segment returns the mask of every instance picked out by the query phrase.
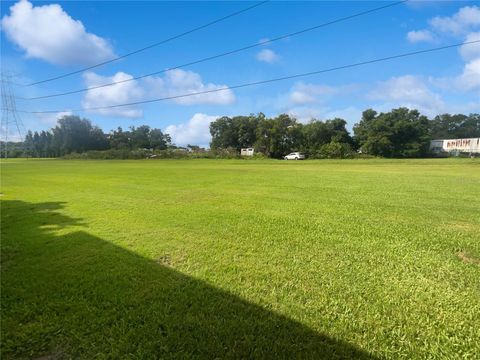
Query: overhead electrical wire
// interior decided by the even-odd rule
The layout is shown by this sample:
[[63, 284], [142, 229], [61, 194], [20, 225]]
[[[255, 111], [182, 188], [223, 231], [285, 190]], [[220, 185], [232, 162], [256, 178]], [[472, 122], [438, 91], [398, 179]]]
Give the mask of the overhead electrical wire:
[[139, 76], [127, 79], [90, 87], [59, 93], [27, 98], [18, 97], [18, 99], [27, 100], [36, 100], [69, 95], [73, 94], [115, 85], [132, 81], [167, 72], [173, 70], [197, 64], [215, 59], [271, 43], [298, 35], [324, 27], [348, 20], [365, 15], [391, 7], [407, 2], [408, 0], [403, 0], [371, 9], [340, 18], [311, 27], [310, 27], [294, 32], [258, 42], [254, 44], [249, 45], [229, 51], [197, 60], [191, 62]]
[[[209, 90], [191, 93], [177, 95], [147, 100], [104, 106], [85, 108], [81, 109], [69, 110], [75, 112], [83, 112], [87, 111], [108, 109], [120, 107], [137, 105], [157, 102], [176, 99], [229, 90], [269, 83], [324, 73], [375, 63], [411, 56], [458, 47], [471, 44], [480, 43], [480, 39], [475, 41], [472, 41], [454, 44], [417, 51], [394, 55], [355, 63], [304, 73], [286, 76], [270, 79], [230, 86]], [[21, 112], [34, 114], [57, 113], [66, 111], [68, 110], [56, 110], [34, 111], [18, 111]]]
[[253, 9], [266, 3], [271, 0], [265, 0], [243, 9], [237, 11], [202, 25], [181, 33], [160, 41], [122, 55], [84, 68], [77, 70], [53, 77], [42, 80], [33, 82], [23, 86], [31, 86], [56, 80], [70, 76], [76, 74], [111, 63], [130, 56], [150, 49], [155, 47], [177, 39], [225, 20], [233, 17]]

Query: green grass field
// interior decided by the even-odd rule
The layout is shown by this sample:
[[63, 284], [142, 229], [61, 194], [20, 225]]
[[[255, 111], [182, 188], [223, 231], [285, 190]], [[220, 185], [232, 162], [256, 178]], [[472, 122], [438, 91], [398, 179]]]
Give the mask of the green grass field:
[[158, 358], [260, 358], [467, 359], [479, 358], [480, 350], [480, 160], [468, 159], [307, 161], [303, 162], [222, 160], [69, 161], [59, 160], [11, 160], [2, 163], [1, 231], [2, 359], [125, 358], [147, 359]]

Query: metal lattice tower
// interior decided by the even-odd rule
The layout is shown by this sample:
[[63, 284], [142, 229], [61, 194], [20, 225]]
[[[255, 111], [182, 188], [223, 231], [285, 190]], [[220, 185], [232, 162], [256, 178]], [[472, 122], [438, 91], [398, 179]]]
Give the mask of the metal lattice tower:
[[3, 141], [3, 149], [0, 149], [0, 154], [3, 150], [4, 157], [8, 158], [8, 143], [11, 132], [15, 133], [17, 132], [20, 139], [24, 138], [24, 134], [21, 129], [26, 130], [16, 108], [16, 103], [14, 94], [12, 88], [12, 80], [13, 74], [2, 72], [1, 77], [1, 87], [2, 109], [1, 125], [0, 126], [1, 132], [0, 136]]

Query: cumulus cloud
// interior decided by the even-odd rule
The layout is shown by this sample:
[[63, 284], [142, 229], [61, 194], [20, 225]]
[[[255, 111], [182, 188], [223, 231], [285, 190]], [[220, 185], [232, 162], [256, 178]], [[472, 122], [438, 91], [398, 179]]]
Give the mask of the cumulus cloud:
[[[214, 91], [214, 92], [172, 99], [175, 103], [183, 105], [204, 104], [209, 104], [226, 105], [235, 102], [235, 96], [232, 90], [224, 88], [228, 85], [222, 85], [210, 83], [203, 83], [200, 75], [192, 71], [187, 71], [179, 69], [175, 69], [167, 72], [164, 77], [149, 77], [145, 79], [145, 83], [147, 90], [152, 96], [163, 97], [172, 97], [180, 95], [208, 91]], [[219, 89], [224, 89], [226, 90], [216, 91]]]
[[[96, 89], [88, 90], [85, 95], [82, 103], [83, 109], [109, 106], [124, 103], [129, 103], [141, 100], [145, 94], [139, 82], [135, 80]], [[93, 72], [85, 72], [83, 77], [87, 87], [93, 87], [109, 83], [132, 79], [132, 76], [123, 72], [118, 72], [111, 77], [98, 75]], [[143, 116], [143, 111], [136, 107], [127, 106], [106, 109], [90, 110], [90, 112], [110, 116], [117, 116], [133, 118], [137, 118]]]
[[413, 43], [420, 42], [432, 42], [434, 39], [433, 34], [428, 30], [420, 30], [416, 31], [409, 31], [407, 34], [407, 40]]
[[[452, 36], [465, 39], [465, 42], [477, 40], [479, 39], [479, 33], [477, 29], [480, 29], [480, 8], [476, 6], [467, 6], [457, 10], [459, 11], [451, 16], [441, 17], [435, 17], [429, 20], [430, 28], [417, 31], [411, 31], [407, 33], [407, 39], [412, 42], [431, 41]], [[468, 56], [470, 49], [474, 49], [476, 45], [466, 45], [461, 48], [462, 57], [464, 52]]]
[[335, 94], [343, 90], [345, 90], [344, 87], [335, 87], [324, 85], [320, 85], [308, 83], [298, 82], [293, 87], [290, 93], [289, 98], [290, 102], [296, 105], [302, 105], [316, 102], [320, 100], [325, 97]]
[[21, 132], [20, 134], [16, 127], [11, 125], [8, 127], [2, 124], [0, 126], [0, 137], [3, 142], [6, 138], [9, 142], [19, 142], [24, 140], [25, 133]]
[[10, 7], [10, 14], [3, 17], [1, 21], [2, 29], [10, 40], [24, 50], [27, 57], [41, 59], [54, 64], [67, 65], [75, 64], [80, 65], [87, 65], [106, 60], [114, 56], [112, 48], [108, 41], [94, 34], [87, 32], [82, 22], [71, 17], [57, 4], [34, 6], [27, 0], [21, 0]]
[[336, 108], [317, 106], [319, 107], [303, 106], [299, 106], [291, 108], [286, 113], [297, 119], [301, 123], [305, 124], [311, 121], [312, 119], [325, 120], [337, 118], [341, 118], [347, 121], [347, 123], [350, 128], [361, 119], [361, 115], [363, 110], [353, 106], [351, 106], [344, 108]]
[[287, 111], [287, 114], [294, 118], [299, 122], [305, 124], [309, 122], [313, 119], [321, 119], [322, 109], [316, 107], [304, 106], [297, 106], [292, 108]]
[[218, 118], [220, 116], [213, 116], [200, 113], [196, 113], [188, 122], [174, 125], [168, 125], [164, 131], [172, 137], [172, 142], [176, 144], [176, 145], [185, 146], [189, 144], [202, 146], [203, 147], [208, 147], [211, 137], [209, 129], [210, 123]]
[[[470, 44], [462, 45], [460, 48], [460, 53], [463, 59], [467, 61], [472, 60], [478, 58], [480, 58], [480, 43], [473, 43], [475, 44]], [[480, 41], [480, 32], [474, 32], [467, 34], [465, 41], [466, 42]]]
[[462, 74], [456, 78], [456, 84], [460, 89], [467, 90], [480, 90], [480, 57], [467, 63], [465, 66]]
[[279, 59], [279, 57], [273, 50], [269, 49], [263, 49], [257, 53], [256, 57], [258, 61], [269, 63], [273, 63], [278, 61]]
[[368, 99], [385, 101], [390, 108], [401, 106], [418, 109], [427, 115], [435, 115], [441, 112], [445, 105], [440, 95], [430, 90], [423, 80], [419, 77], [411, 75], [404, 75], [406, 76], [393, 77], [386, 81], [379, 82], [376, 87], [367, 94]]
[[56, 124], [58, 120], [64, 116], [68, 116], [74, 114], [70, 111], [62, 111], [64, 112], [50, 113], [36, 114], [37, 117], [41, 123], [52, 126]]
[[[438, 16], [429, 20], [430, 29], [426, 30], [416, 31], [411, 31], [407, 34], [407, 38], [412, 42], [419, 41], [427, 41], [430, 39], [436, 39], [440, 40], [452, 37], [460, 38], [467, 42], [471, 42], [480, 40], [480, 7], [476, 6], [466, 6], [461, 8], [451, 16]], [[480, 87], [480, 73], [479, 69], [480, 61], [480, 43], [462, 45], [459, 49], [460, 55], [465, 62], [462, 73], [456, 76], [452, 76], [447, 78], [433, 78], [432, 82], [445, 89], [454, 89], [467, 92], [470, 91], [477, 91]], [[422, 87], [419, 91], [425, 90]]]
[[[323, 84], [307, 83], [301, 81], [295, 83], [288, 92], [282, 93], [268, 101], [264, 100], [258, 105], [261, 107], [273, 107], [277, 113], [286, 113], [295, 118], [302, 123], [307, 123], [314, 118], [317, 119], [329, 119], [333, 115], [332, 110], [328, 104], [332, 100], [341, 99], [345, 99], [348, 95], [357, 94], [360, 89], [365, 86], [357, 84], [350, 84], [335, 86], [327, 85]], [[336, 95], [341, 95], [336, 99]]]
[[437, 31], [454, 35], [460, 35], [468, 33], [472, 28], [480, 26], [480, 8], [476, 6], [468, 6], [461, 8], [458, 12], [451, 16], [443, 17], [439, 17], [439, 16], [432, 18], [429, 22], [432, 28]]
[[330, 110], [323, 116], [327, 119], [341, 118], [347, 121], [348, 126], [351, 127], [356, 123], [358, 123], [361, 118], [363, 110], [353, 106], [349, 106], [349, 107], [338, 109]]
[[[84, 109], [110, 106], [125, 103], [129, 103], [160, 98], [174, 97], [168, 101], [181, 105], [207, 104], [226, 105], [235, 102], [235, 96], [232, 90], [224, 88], [227, 86], [203, 82], [199, 74], [178, 69], [169, 71], [162, 77], [151, 76], [140, 80], [123, 81], [133, 79], [132, 75], [123, 72], [119, 72], [112, 76], [101, 76], [93, 72], [84, 72], [84, 79], [87, 87], [94, 87], [115, 82], [121, 83], [109, 86], [88, 90], [85, 95], [82, 104]], [[110, 116], [118, 116], [134, 118], [143, 116], [143, 111], [137, 106], [123, 106], [104, 109], [93, 109], [89, 112]], [[200, 92], [213, 90], [214, 92], [185, 97], [173, 98], [180, 95]], [[218, 89], [226, 89], [220, 91], [214, 91]]]
[[290, 101], [294, 104], [303, 104], [312, 103], [316, 101], [316, 99], [312, 94], [296, 90], [290, 94]]

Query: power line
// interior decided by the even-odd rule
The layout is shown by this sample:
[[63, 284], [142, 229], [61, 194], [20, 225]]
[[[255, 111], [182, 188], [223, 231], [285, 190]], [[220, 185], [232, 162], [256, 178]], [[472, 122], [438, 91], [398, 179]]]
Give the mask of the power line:
[[76, 74], [111, 63], [130, 56], [150, 49], [187, 35], [210, 26], [248, 11], [253, 9], [266, 3], [271, 0], [265, 0], [248, 7], [235, 12], [210, 22], [163, 40], [133, 51], [117, 57], [74, 71], [50, 78], [38, 81], [25, 85], [23, 86], [31, 86], [60, 79]]
[[[254, 82], [247, 83], [209, 90], [172, 96], [141, 101], [113, 105], [70, 110], [71, 111], [80, 112], [106, 109], [150, 103], [181, 98], [235, 89], [274, 82], [324, 73], [375, 63], [405, 57], [447, 49], [476, 43], [480, 43], [480, 39], [474, 41], [466, 42], [411, 52], [360, 62], [310, 72], [292, 75]], [[23, 111], [21, 112], [36, 114], [64, 112], [66, 110], [47, 110], [45, 111]]]
[[[4, 141], [3, 146], [4, 158], [8, 158], [8, 145], [10, 132], [9, 125], [13, 125], [18, 132], [20, 139], [24, 139], [24, 135], [22, 134], [21, 127], [26, 131], [22, 121], [18, 114], [16, 106], [15, 98], [12, 91], [12, 86], [11, 79], [13, 75], [10, 73], [6, 73], [2, 72], [1, 77], [0, 83], [2, 103], [3, 108], [2, 109], [1, 125], [0, 126], [3, 133], [4, 131]], [[13, 128], [13, 133], [15, 130]]]
[[169, 71], [197, 64], [233, 54], [260, 46], [268, 44], [298, 35], [324, 27], [348, 20], [365, 15], [391, 7], [407, 2], [408, 0], [397, 1], [397, 2], [375, 8], [357, 13], [304, 29], [298, 31], [262, 41], [226, 52], [197, 60], [170, 68], [131, 78], [91, 87], [59, 93], [27, 98], [19, 98], [25, 100], [36, 100], [55, 97], [64, 96], [87, 91], [132, 81], [137, 80]]

